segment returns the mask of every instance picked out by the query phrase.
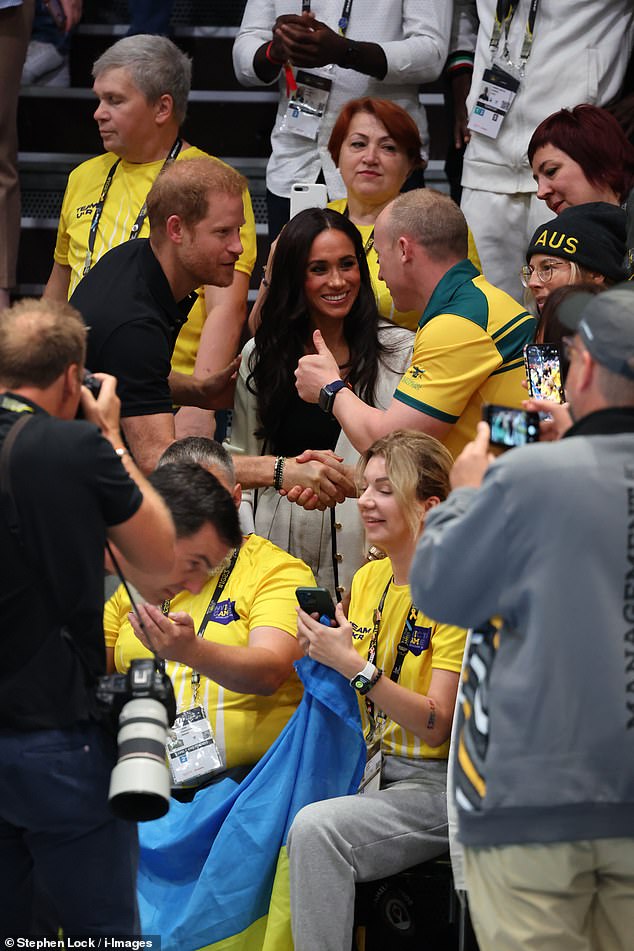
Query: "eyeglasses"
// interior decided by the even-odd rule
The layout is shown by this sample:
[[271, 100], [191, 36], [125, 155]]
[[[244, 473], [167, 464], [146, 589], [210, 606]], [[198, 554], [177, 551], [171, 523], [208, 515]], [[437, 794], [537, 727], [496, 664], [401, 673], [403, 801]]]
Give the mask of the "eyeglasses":
[[520, 273], [521, 282], [524, 287], [528, 288], [531, 277], [535, 273], [540, 281], [545, 284], [549, 282], [552, 278], [553, 272], [563, 267], [570, 267], [572, 262], [566, 261], [545, 263], [538, 267], [530, 265], [526, 265], [521, 268]]

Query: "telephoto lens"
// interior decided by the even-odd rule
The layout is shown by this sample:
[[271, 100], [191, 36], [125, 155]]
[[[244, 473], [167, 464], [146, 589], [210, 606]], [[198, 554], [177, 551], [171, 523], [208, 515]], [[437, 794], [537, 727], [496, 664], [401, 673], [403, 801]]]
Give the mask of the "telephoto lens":
[[109, 801], [111, 809], [118, 818], [136, 821], [148, 821], [162, 817], [170, 808], [170, 778], [165, 759], [165, 747], [168, 725], [168, 717], [164, 704], [158, 700], [147, 697], [140, 699], [131, 699], [123, 706], [119, 718], [118, 745], [118, 761], [111, 774]]

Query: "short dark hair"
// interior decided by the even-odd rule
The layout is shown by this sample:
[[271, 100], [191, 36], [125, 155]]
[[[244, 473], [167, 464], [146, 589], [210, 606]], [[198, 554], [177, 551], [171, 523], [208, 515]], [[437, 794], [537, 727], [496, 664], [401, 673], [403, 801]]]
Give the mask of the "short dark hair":
[[79, 312], [68, 304], [49, 300], [24, 299], [0, 312], [0, 385], [9, 389], [31, 386], [42, 389], [48, 388], [73, 363], [83, 368], [85, 357], [87, 328]]
[[186, 538], [195, 534], [207, 523], [211, 523], [224, 543], [234, 548], [241, 547], [242, 540], [238, 514], [233, 497], [221, 484], [216, 477], [196, 463], [184, 461], [164, 464], [149, 475], [149, 480], [166, 503], [174, 522], [177, 538]]

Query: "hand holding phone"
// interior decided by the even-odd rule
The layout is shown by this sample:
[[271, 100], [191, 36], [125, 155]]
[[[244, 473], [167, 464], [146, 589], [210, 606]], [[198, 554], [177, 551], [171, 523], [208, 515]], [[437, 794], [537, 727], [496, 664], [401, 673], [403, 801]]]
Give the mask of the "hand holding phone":
[[507, 449], [539, 441], [539, 415], [533, 412], [494, 404], [486, 404], [483, 408], [483, 418], [488, 424], [490, 428], [490, 444]]
[[330, 621], [335, 619], [335, 607], [330, 593], [327, 589], [320, 587], [298, 587], [296, 590], [296, 597], [301, 608], [310, 615], [318, 613], [320, 623], [330, 626]]

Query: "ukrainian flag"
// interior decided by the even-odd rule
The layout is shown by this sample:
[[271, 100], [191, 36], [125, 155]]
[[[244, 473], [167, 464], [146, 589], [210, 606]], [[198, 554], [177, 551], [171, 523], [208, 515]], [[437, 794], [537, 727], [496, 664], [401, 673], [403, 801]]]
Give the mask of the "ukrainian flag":
[[365, 749], [356, 694], [340, 674], [306, 657], [295, 665], [304, 686], [304, 698], [278, 739], [240, 785], [228, 778], [199, 791], [190, 804], [172, 800], [169, 813], [161, 819], [140, 826], [141, 847], [138, 891], [143, 934], [161, 935], [163, 951], [292, 951], [286, 836], [296, 813], [307, 803], [355, 792], [364, 770]]

